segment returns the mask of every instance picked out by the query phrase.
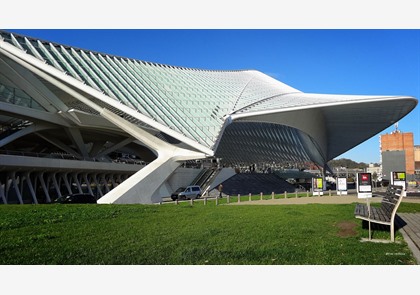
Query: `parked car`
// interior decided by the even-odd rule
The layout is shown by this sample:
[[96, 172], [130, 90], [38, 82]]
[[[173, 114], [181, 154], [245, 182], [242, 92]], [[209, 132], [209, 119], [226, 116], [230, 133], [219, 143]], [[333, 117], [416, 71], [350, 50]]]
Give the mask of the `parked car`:
[[202, 193], [200, 186], [196, 185], [192, 185], [194, 186], [181, 187], [176, 190], [171, 196], [172, 200], [176, 200], [177, 199], [181, 200], [190, 199], [196, 199], [201, 197]]
[[74, 194], [68, 195], [64, 197], [61, 197], [55, 200], [56, 203], [69, 204], [96, 204], [97, 202], [96, 198], [92, 195], [88, 193], [83, 193], [81, 194]]
[[177, 198], [178, 200], [178, 197], [179, 193], [183, 192], [186, 188], [185, 187], [181, 187], [179, 188], [174, 192], [171, 194], [171, 199], [175, 201]]

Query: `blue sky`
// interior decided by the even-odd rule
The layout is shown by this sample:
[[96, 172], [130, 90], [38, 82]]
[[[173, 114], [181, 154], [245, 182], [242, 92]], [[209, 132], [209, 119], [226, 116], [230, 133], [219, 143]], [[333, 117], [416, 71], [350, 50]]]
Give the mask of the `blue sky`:
[[[383, 95], [405, 95], [420, 98], [420, 29], [414, 29], [98, 29], [58, 29], [30, 30], [9, 28], [8, 30], [46, 40], [111, 54], [154, 62], [180, 66], [214, 70], [256, 69], [304, 92], [313, 93]], [[382, 132], [337, 158], [349, 158], [358, 162], [379, 162], [379, 135], [392, 131], [395, 127], [391, 126]], [[414, 132], [414, 144], [420, 144], [420, 112], [417, 106], [413, 111], [399, 122], [399, 129], [404, 132]]]

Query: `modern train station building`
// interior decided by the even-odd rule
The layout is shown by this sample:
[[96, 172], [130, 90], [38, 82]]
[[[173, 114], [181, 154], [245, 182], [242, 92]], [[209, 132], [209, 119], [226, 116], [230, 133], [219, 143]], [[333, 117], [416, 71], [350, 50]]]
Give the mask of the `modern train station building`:
[[[314, 165], [326, 170], [326, 163], [389, 127], [411, 112], [417, 106], [417, 99], [407, 96], [385, 96], [305, 93], [256, 70], [207, 70], [166, 65], [101, 53], [4, 31], [0, 31], [0, 203], [47, 203], [65, 194], [88, 192], [96, 195], [98, 203], [130, 204], [135, 203], [151, 204], [159, 202], [180, 186], [186, 186], [207, 173], [213, 167], [204, 163], [217, 163], [218, 167], [232, 168], [263, 163], [277, 167], [303, 167]], [[212, 175], [212, 180], [227, 178], [229, 173], [223, 176], [222, 168]]]

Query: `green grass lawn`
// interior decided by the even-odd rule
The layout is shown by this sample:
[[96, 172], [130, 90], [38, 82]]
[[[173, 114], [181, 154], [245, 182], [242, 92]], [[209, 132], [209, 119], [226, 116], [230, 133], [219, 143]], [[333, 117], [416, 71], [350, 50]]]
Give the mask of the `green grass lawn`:
[[[362, 222], [353, 216], [355, 204], [333, 205], [326, 204], [242, 206], [215, 204], [214, 200], [206, 202], [195, 202], [192, 207], [189, 202], [153, 205], [0, 205], [0, 265], [7, 265], [277, 265], [408, 265], [417, 264], [400, 233], [395, 234], [397, 243], [384, 244], [360, 242], [361, 237], [368, 237], [368, 230], [362, 227]], [[420, 212], [420, 204], [401, 203], [399, 212]], [[389, 231], [375, 231], [373, 238], [389, 239]]]

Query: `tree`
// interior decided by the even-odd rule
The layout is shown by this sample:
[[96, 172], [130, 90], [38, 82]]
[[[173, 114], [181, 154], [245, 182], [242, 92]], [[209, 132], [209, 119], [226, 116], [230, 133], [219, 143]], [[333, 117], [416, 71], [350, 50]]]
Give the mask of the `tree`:
[[337, 167], [345, 167], [349, 169], [363, 169], [368, 167], [368, 164], [362, 162], [358, 163], [350, 159], [342, 158], [340, 159], [335, 159], [328, 162], [328, 165], [332, 168]]

